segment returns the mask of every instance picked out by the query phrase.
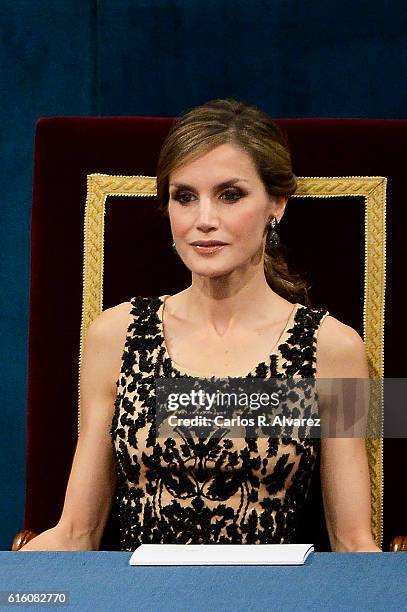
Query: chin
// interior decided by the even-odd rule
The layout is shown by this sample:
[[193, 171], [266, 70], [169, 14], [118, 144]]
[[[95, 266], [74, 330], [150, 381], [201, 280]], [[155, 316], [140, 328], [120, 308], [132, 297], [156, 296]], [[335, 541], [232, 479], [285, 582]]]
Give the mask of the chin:
[[187, 266], [191, 272], [200, 276], [205, 277], [211, 278], [224, 277], [229, 275], [234, 272], [235, 268], [218, 266], [210, 266], [207, 264], [205, 265], [199, 265], [201, 266], [193, 265]]

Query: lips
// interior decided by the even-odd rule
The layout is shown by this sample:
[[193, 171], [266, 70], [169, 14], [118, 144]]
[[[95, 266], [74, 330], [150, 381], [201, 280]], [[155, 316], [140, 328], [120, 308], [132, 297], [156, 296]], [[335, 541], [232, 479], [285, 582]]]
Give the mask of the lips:
[[215, 240], [211, 241], [196, 241], [190, 244], [193, 246], [211, 247], [216, 246], [221, 246], [227, 244], [225, 243], [220, 241], [216, 241]]
[[220, 251], [227, 246], [225, 243], [218, 243], [220, 242], [213, 244], [208, 244], [208, 243], [204, 246], [200, 244], [194, 244], [192, 245], [195, 252], [201, 254], [201, 255], [210, 256]]

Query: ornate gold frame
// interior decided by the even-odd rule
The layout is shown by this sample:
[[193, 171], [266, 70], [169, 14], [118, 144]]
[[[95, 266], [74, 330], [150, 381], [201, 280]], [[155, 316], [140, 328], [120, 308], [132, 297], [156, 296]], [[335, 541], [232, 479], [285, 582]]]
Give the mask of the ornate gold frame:
[[[363, 321], [363, 331], [370, 371], [370, 378], [384, 379], [384, 312], [385, 290], [386, 238], [386, 197], [387, 179], [383, 177], [361, 176], [350, 177], [299, 177], [298, 182], [298, 189], [294, 197], [329, 198], [347, 196], [362, 196], [365, 202], [365, 261]], [[127, 176], [100, 174], [90, 174], [87, 178], [87, 192], [84, 227], [83, 294], [82, 303], [82, 317], [80, 339], [79, 372], [80, 372], [84, 340], [89, 325], [103, 310], [104, 227], [105, 204], [108, 196], [147, 196], [154, 197], [156, 193], [156, 178], [148, 176]], [[367, 448], [371, 480], [372, 532], [378, 546], [382, 547], [383, 533], [383, 437], [367, 439]], [[382, 394], [374, 404], [380, 413], [372, 416], [383, 422]], [[80, 430], [80, 387], [78, 381], [78, 435]]]

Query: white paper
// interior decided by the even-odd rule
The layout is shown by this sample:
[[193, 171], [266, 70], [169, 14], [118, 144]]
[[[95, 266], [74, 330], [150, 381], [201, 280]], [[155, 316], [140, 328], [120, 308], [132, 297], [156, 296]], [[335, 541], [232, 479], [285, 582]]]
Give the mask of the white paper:
[[200, 544], [142, 544], [134, 552], [129, 560], [129, 565], [303, 565], [310, 553], [314, 552], [314, 544]]

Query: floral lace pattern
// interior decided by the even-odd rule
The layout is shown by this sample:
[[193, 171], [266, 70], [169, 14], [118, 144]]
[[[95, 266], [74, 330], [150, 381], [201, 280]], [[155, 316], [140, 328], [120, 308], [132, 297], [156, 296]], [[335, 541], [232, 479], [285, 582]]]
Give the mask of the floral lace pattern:
[[[132, 298], [132, 321], [128, 329], [117, 387], [117, 395], [110, 433], [116, 458], [118, 480], [114, 503], [119, 516], [121, 550], [134, 551], [141, 543], [222, 543], [226, 544], [295, 543], [299, 513], [305, 501], [319, 450], [319, 439], [271, 438], [157, 438], [155, 428], [155, 377], [184, 377], [172, 362], [167, 353], [158, 311], [163, 303], [162, 297], [154, 298], [137, 296]], [[329, 312], [321, 308], [310, 308], [299, 304], [291, 323], [287, 325], [280, 344], [270, 357], [270, 363], [261, 362], [246, 376], [284, 378], [288, 376], [314, 378], [316, 373], [316, 335], [321, 322]]]

